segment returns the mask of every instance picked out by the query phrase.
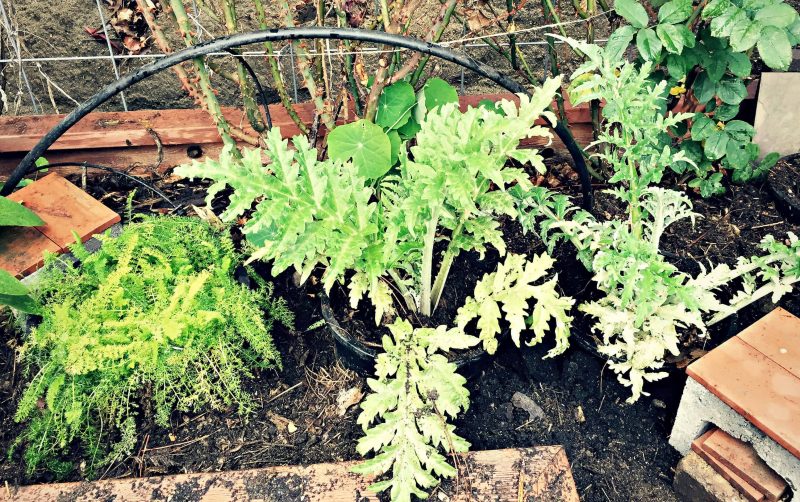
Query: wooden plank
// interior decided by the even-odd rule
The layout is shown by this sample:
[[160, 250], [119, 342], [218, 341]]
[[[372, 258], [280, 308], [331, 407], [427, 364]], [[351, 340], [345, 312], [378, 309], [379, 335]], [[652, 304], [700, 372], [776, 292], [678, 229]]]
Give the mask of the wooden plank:
[[32, 227], [0, 227], [0, 269], [5, 270], [16, 277], [21, 278], [39, 268], [43, 265], [43, 254], [46, 252], [59, 253], [62, 248], [37, 229]]
[[22, 203], [45, 221], [46, 225], [36, 228], [63, 250], [76, 241], [72, 232], [77, 233], [85, 243], [91, 236], [108, 228], [121, 220], [120, 216], [56, 173], [52, 173], [9, 195], [9, 199]]
[[778, 307], [737, 335], [743, 341], [775, 362], [800, 379], [800, 319], [782, 308]]
[[706, 452], [752, 486], [765, 495], [767, 500], [774, 501], [781, 499], [788, 489], [788, 484], [764, 462], [750, 445], [731, 436], [721, 429], [714, 429], [702, 446]]
[[[206, 112], [198, 109], [170, 109], [166, 110], [147, 110], [127, 112], [98, 112], [90, 113], [71, 128], [50, 148], [48, 152], [92, 148], [119, 148], [156, 145], [156, 135], [163, 146], [216, 143], [220, 142], [216, 127]], [[61, 121], [65, 115], [0, 116], [0, 152], [27, 152], [48, 132]], [[299, 129], [289, 116], [282, 105], [276, 104], [269, 107], [274, 126], [280, 127], [284, 137], [291, 137], [300, 133]], [[482, 100], [519, 99], [511, 94], [483, 94], [460, 97], [462, 109], [469, 105], [475, 106]], [[250, 127], [242, 110], [225, 106], [223, 113], [230, 123], [238, 125], [251, 134], [256, 135]], [[574, 108], [568, 105], [567, 116], [570, 123], [591, 123], [588, 105]], [[312, 103], [306, 102], [293, 106], [302, 121], [308, 126], [313, 122], [315, 110]], [[537, 122], [544, 124], [544, 119]]]
[[800, 379], [737, 337], [733, 337], [686, 368], [688, 374], [761, 430], [794, 455], [800, 457]]
[[[19, 502], [50, 500], [94, 501], [99, 500], [132, 501], [137, 500], [225, 501], [282, 501], [299, 500], [315, 502], [378, 501], [377, 497], [367, 489], [373, 478], [350, 473], [355, 461], [304, 466], [283, 466], [227, 472], [214, 472], [145, 478], [132, 478], [104, 481], [26, 486], [0, 490], [0, 499]], [[452, 502], [481, 501], [556, 501], [575, 502], [579, 500], [564, 449], [560, 445], [530, 448], [472, 452], [462, 456], [461, 464], [467, 467], [462, 473], [458, 483], [446, 482], [441, 488]]]

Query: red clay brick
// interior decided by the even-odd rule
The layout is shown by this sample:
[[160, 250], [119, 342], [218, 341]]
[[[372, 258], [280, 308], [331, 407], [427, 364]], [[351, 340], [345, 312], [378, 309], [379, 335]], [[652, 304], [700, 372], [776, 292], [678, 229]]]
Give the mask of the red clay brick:
[[687, 373], [799, 459], [800, 457], [800, 379], [782, 366], [778, 364], [737, 337], [734, 337], [689, 366]]
[[766, 496], [769, 501], [777, 501], [782, 497], [788, 488], [787, 483], [771, 469], [766, 464], [749, 444], [733, 437], [719, 429], [715, 429], [703, 443], [701, 447], [716, 459]]
[[702, 442], [696, 440], [692, 444], [691, 449], [696, 453], [733, 486], [748, 500], [752, 502], [760, 502], [766, 500], [765, 495], [754, 486], [731, 469], [726, 466], [710, 454], [705, 445], [714, 431], [713, 430], [701, 436]]

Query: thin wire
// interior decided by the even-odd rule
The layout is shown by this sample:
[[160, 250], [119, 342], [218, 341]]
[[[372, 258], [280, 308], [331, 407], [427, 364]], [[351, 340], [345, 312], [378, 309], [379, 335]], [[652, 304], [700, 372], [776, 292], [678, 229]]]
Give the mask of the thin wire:
[[[114, 53], [108, 32], [104, 15], [102, 11], [102, 7], [99, 0], [95, 0], [102, 25], [103, 32], [104, 34], [113, 68], [116, 79], [119, 80], [120, 76], [116, 60], [114, 57]], [[120, 96], [124, 110], [127, 112], [128, 110], [125, 94], [120, 91]]]

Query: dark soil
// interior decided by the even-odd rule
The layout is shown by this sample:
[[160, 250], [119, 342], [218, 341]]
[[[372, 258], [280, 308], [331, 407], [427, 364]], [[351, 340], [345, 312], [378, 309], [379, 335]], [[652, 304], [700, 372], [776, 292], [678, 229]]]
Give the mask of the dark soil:
[[[630, 393], [594, 354], [574, 347], [557, 360], [540, 360], [548, 344], [542, 349], [517, 349], [507, 343], [468, 384], [472, 397], [470, 410], [455, 422], [459, 433], [471, 442], [474, 450], [561, 444], [566, 448], [581, 497], [585, 500], [675, 500], [670, 484], [679, 455], [666, 443], [685, 378], [680, 370], [647, 388], [653, 394], [632, 405], [624, 403]], [[190, 415], [175, 413], [169, 431], [143, 424], [144, 434], [134, 455], [101, 474], [103, 478], [249, 468], [272, 465], [306, 464], [359, 458], [354, 447], [362, 432], [356, 424], [357, 405], [340, 411], [336, 398], [354, 388], [367, 391], [364, 379], [338, 365], [334, 356], [332, 340], [324, 329], [308, 329], [321, 319], [316, 284], [295, 288], [288, 272], [275, 279], [277, 291], [294, 307], [298, 320], [294, 331], [278, 330], [273, 334], [284, 359], [284, 370], [265, 372], [246, 385], [259, 405], [253, 415], [241, 418], [234, 410]], [[676, 225], [665, 239], [665, 250], [690, 265], [701, 258], [732, 263], [736, 256], [757, 254], [759, 241], [767, 232], [779, 236], [795, 228], [779, 217], [764, 187], [754, 186], [732, 186], [728, 195], [709, 201], [695, 199], [695, 210], [705, 216], [694, 226]], [[0, 447], [4, 452], [22, 428], [13, 422], [13, 413], [25, 380], [13, 357], [20, 338], [5, 326], [0, 347]], [[590, 277], [565, 245], [555, 251], [562, 292], [583, 299], [593, 297]], [[0, 462], [0, 476], [12, 485], [54, 481], [52, 475], [42, 471], [26, 476], [19, 453]], [[124, 212], [125, 198], [131, 187], [124, 182], [107, 178], [86, 187], [116, 211]], [[202, 187], [181, 183], [159, 184], [181, 206], [202, 205]], [[542, 243], [507, 224], [511, 252], [542, 252]], [[542, 408], [545, 418], [533, 418], [510, 403], [515, 392], [526, 394]], [[162, 211], [167, 205], [140, 189], [132, 205], [137, 212]], [[489, 254], [482, 263], [464, 256], [476, 269], [457, 268], [458, 277], [476, 278], [484, 268], [492, 269], [497, 258]], [[766, 301], [750, 307], [739, 316], [741, 325], [751, 322], [773, 307]], [[620, 211], [609, 197], [597, 192], [597, 213], [612, 216]], [[780, 305], [800, 315], [800, 298], [795, 294], [785, 297]], [[588, 332], [589, 321], [577, 314], [574, 335]], [[719, 344], [729, 333], [717, 330], [709, 343]], [[693, 340], [686, 352], [702, 347], [706, 341]], [[82, 480], [79, 468], [67, 480]], [[576, 192], [575, 186], [564, 186], [565, 191]], [[79, 452], [75, 452], [76, 467], [80, 461]]]
[[770, 191], [775, 199], [777, 207], [786, 219], [796, 224], [800, 223], [800, 155], [795, 154], [785, 157], [779, 160], [770, 172], [768, 176], [768, 184]]

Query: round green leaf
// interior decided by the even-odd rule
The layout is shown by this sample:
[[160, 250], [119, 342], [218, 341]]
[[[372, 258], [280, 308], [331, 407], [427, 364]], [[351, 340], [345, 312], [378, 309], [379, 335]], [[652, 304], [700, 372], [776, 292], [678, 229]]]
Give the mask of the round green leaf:
[[722, 121], [727, 121], [732, 119], [738, 115], [739, 111], [739, 105], [735, 105], [721, 104], [716, 110], [714, 115], [715, 119]]
[[702, 72], [697, 77], [692, 87], [697, 100], [702, 103], [706, 102], [713, 98], [716, 92], [716, 87], [715, 83], [711, 81], [706, 72]]
[[707, 19], [719, 16], [726, 10], [730, 7], [732, 1], [728, 0], [711, 0], [704, 8], [702, 12], [702, 18]]
[[714, 130], [711, 134], [705, 141], [704, 148], [704, 152], [707, 158], [712, 161], [721, 158], [726, 152], [727, 145], [730, 139], [729, 136], [722, 131]]
[[706, 67], [706, 72], [709, 79], [713, 82], [719, 82], [722, 77], [725, 73], [726, 67], [728, 62], [726, 58], [722, 57], [720, 58], [721, 54], [713, 54], [709, 61], [709, 63]]
[[689, 18], [692, 12], [692, 0], [671, 0], [663, 5], [659, 10], [658, 15], [659, 23], [673, 24], [682, 22]]
[[614, 7], [616, 13], [623, 17], [629, 23], [636, 28], [643, 28], [647, 26], [649, 18], [647, 12], [641, 4], [635, 0], [615, 0]]
[[623, 57], [626, 50], [632, 41], [633, 37], [637, 30], [634, 26], [626, 25], [615, 30], [609, 37], [605, 46], [605, 52], [609, 60], [613, 61], [622, 60]]
[[424, 102], [426, 110], [430, 110], [447, 103], [458, 103], [458, 95], [456, 89], [445, 81], [439, 78], [432, 78], [428, 80], [423, 88]]
[[798, 17], [798, 14], [793, 7], [785, 3], [780, 3], [768, 6], [760, 10], [756, 13], [754, 19], [760, 21], [763, 26], [773, 26], [779, 28], [786, 28], [793, 24]]
[[656, 28], [656, 32], [664, 47], [669, 52], [675, 54], [679, 54], [683, 51], [684, 45], [683, 38], [679, 32], [678, 28], [674, 25], [670, 24], [659, 24]]
[[747, 91], [745, 85], [740, 79], [728, 77], [724, 77], [716, 86], [716, 94], [724, 103], [732, 105], [738, 105], [747, 95]]
[[46, 223], [29, 209], [16, 202], [1, 196], [0, 197], [0, 226], [40, 226]]
[[362, 119], [356, 122], [336, 127], [328, 136], [328, 150], [330, 158], [338, 161], [345, 162], [351, 159], [358, 170], [358, 174], [368, 179], [377, 179], [384, 175], [391, 167], [391, 141], [387, 135], [380, 126]]
[[707, 139], [715, 130], [715, 123], [708, 117], [701, 113], [697, 113], [694, 117], [691, 132], [691, 139], [695, 141], [701, 141]]
[[759, 53], [765, 64], [771, 68], [777, 70], [787, 70], [792, 60], [792, 47], [790, 43], [785, 29], [777, 28], [773, 26], [767, 26], [763, 31], [757, 45]]
[[734, 140], [729, 140], [726, 147], [726, 155], [727, 161], [733, 168], [738, 169], [746, 167], [750, 162], [750, 156], [743, 144]]
[[687, 72], [687, 59], [682, 55], [670, 54], [667, 58], [667, 69], [671, 78], [680, 79], [686, 76]]
[[416, 97], [414, 89], [410, 84], [404, 81], [400, 81], [384, 89], [379, 99], [375, 122], [386, 129], [390, 130], [397, 129], [405, 125], [411, 116], [411, 112], [416, 103]]
[[655, 32], [655, 31], [650, 28], [646, 28], [639, 31], [636, 38], [637, 47], [642, 57], [646, 60], [657, 60], [662, 50], [662, 44]]
[[752, 71], [752, 65], [749, 57], [746, 53], [730, 52], [727, 55], [728, 68], [730, 72], [738, 77], [743, 78], [748, 77]]
[[755, 130], [752, 125], [740, 120], [732, 120], [726, 124], [724, 131], [733, 139], [740, 142], [751, 142], [755, 132]]
[[416, 134], [420, 131], [421, 127], [413, 115], [405, 125], [398, 129], [397, 131], [402, 139], [408, 140], [416, 136]]
[[396, 130], [391, 130], [386, 133], [390, 141], [391, 150], [390, 155], [390, 162], [392, 166], [396, 165], [398, 160], [400, 151], [403, 145], [402, 139], [399, 134]]
[[757, 20], [752, 21], [745, 17], [737, 21], [732, 27], [730, 37], [730, 45], [733, 50], [737, 52], [742, 52], [746, 51], [755, 45], [758, 41], [764, 26]]

